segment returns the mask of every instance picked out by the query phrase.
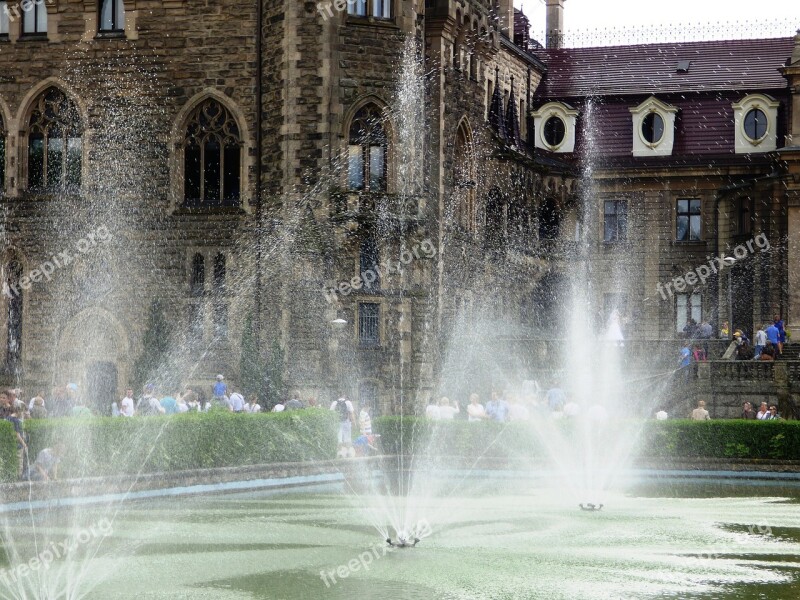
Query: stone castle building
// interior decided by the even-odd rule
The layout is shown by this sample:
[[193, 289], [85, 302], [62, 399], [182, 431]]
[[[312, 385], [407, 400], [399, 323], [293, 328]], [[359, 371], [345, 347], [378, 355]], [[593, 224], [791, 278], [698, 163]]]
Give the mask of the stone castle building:
[[[800, 44], [791, 38], [586, 49], [558, 48], [565, 0], [548, 0], [549, 49], [528, 38], [528, 20], [507, 0], [263, 0], [252, 2], [173, 0], [53, 0], [27, 6], [0, 1], [0, 171], [4, 326], [0, 332], [6, 381], [42, 389], [68, 380], [78, 382], [92, 402], [105, 402], [129, 385], [133, 363], [144, 351], [147, 316], [154, 298], [162, 302], [174, 335], [172, 351], [183, 381], [208, 383], [218, 371], [237, 381], [244, 326], [251, 321], [264, 359], [277, 355], [284, 385], [326, 400], [340, 390], [382, 412], [408, 410], [443, 387], [461, 394], [503, 367], [492, 363], [489, 340], [558, 340], [577, 240], [589, 240], [598, 325], [617, 309], [631, 339], [673, 339], [689, 318], [731, 321], [747, 329], [775, 313], [800, 324], [796, 276], [800, 170]], [[772, 249], [703, 282], [661, 297], [656, 288], [763, 231]], [[420, 58], [420, 78], [407, 77], [412, 54]]]

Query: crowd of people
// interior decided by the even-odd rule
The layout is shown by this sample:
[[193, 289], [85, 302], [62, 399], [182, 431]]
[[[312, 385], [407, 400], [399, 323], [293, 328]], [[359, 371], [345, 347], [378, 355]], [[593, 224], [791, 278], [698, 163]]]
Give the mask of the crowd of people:
[[[744, 403], [740, 418], [747, 420], [778, 420], [782, 419], [775, 404], [770, 405], [765, 401], [761, 402], [758, 411], [754, 410], [752, 403], [748, 401]], [[689, 416], [692, 420], [697, 420], [702, 421], [711, 419], [709, 411], [707, 410], [705, 401], [700, 400], [695, 409], [693, 409]], [[666, 414], [661, 411], [656, 418], [661, 420], [666, 418]], [[664, 416], [659, 416], [663, 413]]]

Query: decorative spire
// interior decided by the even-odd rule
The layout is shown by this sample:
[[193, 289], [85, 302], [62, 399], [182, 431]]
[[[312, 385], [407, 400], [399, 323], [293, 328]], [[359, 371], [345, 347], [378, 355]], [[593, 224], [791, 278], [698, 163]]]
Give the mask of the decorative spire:
[[513, 74], [511, 77], [511, 87], [506, 114], [506, 132], [509, 144], [518, 148], [522, 148], [518, 110], [517, 109], [514, 81]]
[[503, 101], [499, 79], [499, 67], [495, 68], [495, 85], [489, 112], [489, 123], [497, 134], [503, 141], [507, 140], [507, 134], [505, 124]]

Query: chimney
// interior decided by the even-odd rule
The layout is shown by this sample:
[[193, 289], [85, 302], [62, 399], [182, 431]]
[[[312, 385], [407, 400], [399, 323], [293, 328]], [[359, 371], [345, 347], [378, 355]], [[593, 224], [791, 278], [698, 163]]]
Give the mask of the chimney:
[[546, 0], [546, 37], [545, 44], [546, 48], [563, 48], [564, 19], [564, 2], [567, 0]]
[[499, 13], [498, 16], [499, 26], [501, 33], [511, 40], [513, 41], [514, 37], [514, 11], [513, 0], [500, 0], [498, 4]]

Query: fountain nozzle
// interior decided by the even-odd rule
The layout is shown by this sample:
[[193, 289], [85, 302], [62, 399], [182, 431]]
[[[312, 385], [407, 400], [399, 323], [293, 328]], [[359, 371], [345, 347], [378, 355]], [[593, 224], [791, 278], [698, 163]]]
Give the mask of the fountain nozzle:
[[414, 547], [420, 542], [420, 538], [414, 537], [412, 541], [403, 537], [399, 537], [396, 542], [389, 538], [386, 539], [387, 544], [391, 547], [404, 548], [410, 547]]
[[603, 504], [586, 503], [586, 504], [582, 503], [578, 505], [582, 511], [597, 512], [603, 509]]

